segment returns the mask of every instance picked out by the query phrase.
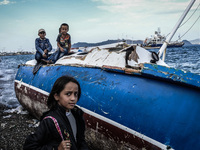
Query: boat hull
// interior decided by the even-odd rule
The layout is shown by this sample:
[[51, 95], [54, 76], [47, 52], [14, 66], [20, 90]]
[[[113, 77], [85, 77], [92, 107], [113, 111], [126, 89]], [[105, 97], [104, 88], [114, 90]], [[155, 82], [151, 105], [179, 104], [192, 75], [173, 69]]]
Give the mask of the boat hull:
[[[184, 42], [179, 42], [181, 43], [169, 43], [167, 46], [167, 48], [171, 48], [182, 47], [184, 44]], [[147, 47], [152, 48], [160, 48], [163, 44], [164, 43], [160, 44], [150, 44], [145, 47], [149, 48]]]
[[[80, 83], [82, 90], [82, 95], [77, 105], [81, 107], [85, 113], [85, 117], [88, 134], [93, 134], [107, 143], [108, 143], [107, 148], [114, 146], [119, 147], [122, 149], [128, 148], [135, 149], [166, 149], [168, 144], [175, 149], [190, 149], [192, 144], [193, 149], [200, 149], [200, 137], [198, 133], [200, 133], [200, 121], [198, 115], [200, 112], [200, 88], [177, 82], [178, 79], [173, 79], [161, 76], [158, 78], [154, 78], [154, 75], [146, 72], [136, 72], [128, 73], [118, 69], [105, 69], [88, 67], [72, 66], [45, 66], [40, 69], [36, 75], [32, 74], [33, 66], [21, 65], [16, 75], [15, 86], [16, 96], [21, 104], [37, 117], [41, 116], [42, 112], [47, 111], [46, 102], [49, 93], [56, 79], [64, 75], [74, 76]], [[94, 138], [93, 141], [98, 140], [92, 136], [90, 138]]]

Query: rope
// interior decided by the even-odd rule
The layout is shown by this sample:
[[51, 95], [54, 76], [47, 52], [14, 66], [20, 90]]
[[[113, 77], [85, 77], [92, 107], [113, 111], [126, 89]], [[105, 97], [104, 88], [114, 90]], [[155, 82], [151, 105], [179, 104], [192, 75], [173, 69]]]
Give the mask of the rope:
[[[197, 10], [200, 5], [200, 2], [199, 4], [192, 14], [191, 15], [184, 23], [179, 26], [179, 28], [183, 26], [183, 25], [189, 21], [190, 18], [191, 20], [191, 18]], [[186, 35], [189, 31], [194, 25], [198, 20], [200, 17], [200, 15], [197, 19], [187, 31], [180, 37], [178, 38], [181, 39], [184, 35], [185, 37], [185, 33]], [[166, 37], [170, 34], [169, 32]]]
[[181, 38], [191, 29], [198, 20], [200, 18], [200, 14], [199, 16], [189, 29], [179, 38]]
[[197, 10], [200, 5], [200, 2], [199, 4], [195, 10], [191, 15], [185, 22], [181, 24], [182, 25], [178, 27], [180, 28], [181, 27], [186, 23], [188, 22], [186, 21], [190, 21], [189, 20], [194, 14]]

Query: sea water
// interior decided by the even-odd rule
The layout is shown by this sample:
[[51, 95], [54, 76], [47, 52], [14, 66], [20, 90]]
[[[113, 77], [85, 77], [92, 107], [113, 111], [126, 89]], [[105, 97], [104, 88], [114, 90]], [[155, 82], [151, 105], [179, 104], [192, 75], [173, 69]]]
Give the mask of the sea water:
[[[20, 106], [20, 105], [16, 97], [14, 89], [14, 80], [18, 69], [18, 65], [22, 64], [29, 60], [34, 59], [34, 55], [15, 55], [11, 56], [0, 56], [0, 103], [5, 105], [9, 107], [10, 108], [14, 108]], [[171, 67], [173, 67], [177, 69], [181, 69], [185, 71], [194, 73], [200, 75], [200, 45], [196, 45], [191, 46], [186, 46], [179, 48], [167, 48], [167, 52], [165, 62]], [[159, 51], [157, 50], [150, 50], [153, 51]]]
[[14, 84], [15, 76], [17, 72], [18, 68], [18, 65], [22, 64], [29, 60], [34, 59], [34, 55], [15, 55], [11, 56], [0, 56], [0, 103], [5, 105], [11, 108], [16, 107], [20, 105], [16, 97], [14, 89]]

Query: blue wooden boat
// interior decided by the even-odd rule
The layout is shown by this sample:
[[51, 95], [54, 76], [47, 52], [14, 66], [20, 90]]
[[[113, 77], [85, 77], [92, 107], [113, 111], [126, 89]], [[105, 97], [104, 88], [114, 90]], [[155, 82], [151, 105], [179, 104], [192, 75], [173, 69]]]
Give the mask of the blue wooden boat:
[[138, 46], [127, 46], [121, 43], [89, 49], [89, 53], [76, 53], [72, 55], [66, 56], [60, 59], [54, 64], [42, 66], [36, 74], [32, 73], [36, 61], [32, 60], [20, 65], [15, 79], [15, 89], [16, 95], [20, 103], [32, 114], [38, 118], [47, 110], [46, 102], [49, 93], [56, 79], [64, 75], [72, 76], [78, 80], [82, 89], [82, 95], [77, 105], [82, 108], [85, 113], [84, 117], [87, 129], [86, 133], [87, 141], [97, 145], [98, 149], [119, 149], [126, 150], [135, 149], [150, 150], [173, 149], [181, 150], [200, 149], [200, 121], [199, 117], [200, 111], [200, 76], [195, 74], [169, 67], [165, 62], [158, 58], [163, 52], [163, 46], [159, 51], [158, 56]]
[[[109, 65], [109, 56], [105, 54], [116, 56], [117, 62], [121, 62], [120, 58], [125, 61], [126, 52], [103, 50], [96, 48], [86, 55], [76, 55], [65, 56], [54, 65], [45, 65], [34, 75], [32, 72], [34, 65], [30, 65], [34, 60], [19, 66], [15, 81], [15, 89], [17, 97], [22, 105], [26, 108], [34, 115], [38, 117], [47, 110], [46, 103], [47, 97], [56, 79], [63, 75], [73, 76], [79, 81], [82, 88], [82, 95], [78, 104], [85, 112], [85, 120], [90, 134], [101, 134], [105, 136], [102, 140], [107, 141], [114, 141], [120, 146], [125, 146], [134, 149], [133, 147], [151, 149], [166, 149], [168, 145], [176, 149], [188, 149], [192, 144], [195, 149], [200, 148], [199, 140], [200, 122], [199, 118], [200, 110], [200, 76], [190, 73], [186, 73], [180, 70], [156, 64], [146, 63], [141, 64], [136, 68], [119, 67]], [[92, 65], [93, 58], [100, 60], [102, 51], [104, 55], [108, 60], [104, 59], [105, 65], [100, 66], [102, 62]], [[90, 65], [86, 63], [78, 63], [78, 61], [86, 61], [90, 61]], [[138, 50], [143, 48], [137, 47]], [[90, 57], [92, 59], [86, 59]]]

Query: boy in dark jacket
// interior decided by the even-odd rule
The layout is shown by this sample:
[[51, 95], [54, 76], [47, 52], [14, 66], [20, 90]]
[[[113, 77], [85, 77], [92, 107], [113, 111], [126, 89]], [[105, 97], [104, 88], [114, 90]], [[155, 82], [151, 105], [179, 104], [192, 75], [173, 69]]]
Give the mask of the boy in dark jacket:
[[44, 29], [39, 29], [38, 34], [39, 38], [36, 38], [35, 42], [35, 46], [36, 50], [35, 58], [39, 64], [39, 61], [40, 63], [43, 58], [44, 61], [48, 59], [48, 51], [49, 53], [52, 49], [52, 46], [48, 39], [44, 36], [46, 36], [46, 33]]

